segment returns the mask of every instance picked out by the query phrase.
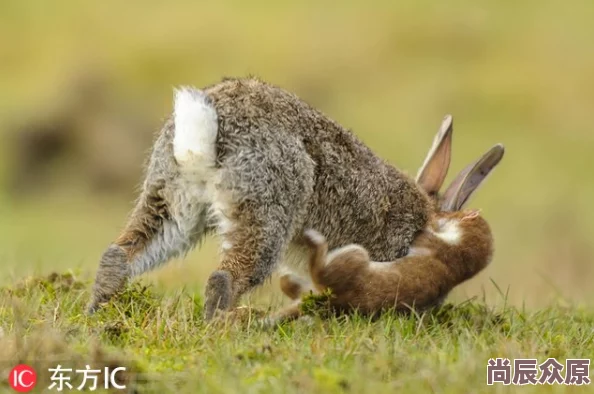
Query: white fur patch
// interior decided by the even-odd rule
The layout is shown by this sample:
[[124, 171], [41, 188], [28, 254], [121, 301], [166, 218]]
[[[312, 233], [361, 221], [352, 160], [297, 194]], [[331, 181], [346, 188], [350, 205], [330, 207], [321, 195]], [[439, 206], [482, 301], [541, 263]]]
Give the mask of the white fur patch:
[[218, 128], [217, 114], [214, 108], [208, 101], [204, 93], [196, 89], [187, 88], [176, 89], [175, 96], [174, 113], [175, 133], [173, 141], [174, 149], [174, 156], [180, 165], [187, 165], [198, 171], [212, 167], [215, 162], [215, 145]]
[[211, 197], [211, 205], [209, 214], [211, 218], [214, 218], [217, 224], [218, 235], [222, 238], [221, 248], [223, 252], [231, 249], [233, 245], [226, 236], [234, 230], [235, 226], [233, 222], [230, 218], [232, 207], [232, 200], [230, 194], [227, 192], [222, 191], [217, 187], [218, 183], [218, 176], [215, 176], [211, 183], [209, 183], [208, 193]]
[[291, 265], [287, 264], [283, 261], [277, 268], [276, 272], [280, 278], [281, 277], [287, 275], [297, 275], [296, 270], [291, 267]]
[[307, 237], [316, 245], [320, 245], [326, 242], [325, 238], [322, 234], [315, 230], [309, 229], [310, 230], [306, 230], [305, 235]]
[[359, 245], [355, 244], [352, 244], [337, 248], [329, 252], [326, 260], [326, 264], [330, 264], [336, 257], [345, 253], [348, 253], [356, 251], [364, 254], [369, 259], [368, 253], [366, 249]]
[[174, 148], [174, 155], [181, 168], [184, 179], [188, 186], [195, 185], [199, 190], [195, 191], [201, 200], [210, 204], [209, 216], [215, 219], [218, 229], [218, 235], [222, 238], [221, 247], [223, 252], [231, 249], [233, 245], [226, 237], [234, 228], [234, 224], [230, 218], [232, 207], [232, 200], [230, 195], [220, 188], [220, 174], [214, 167], [216, 156], [216, 139], [218, 132], [218, 123], [217, 114], [214, 108], [208, 101], [204, 93], [199, 90], [190, 88], [176, 89], [174, 111], [175, 133], [173, 142]]
[[369, 267], [372, 270], [381, 271], [389, 269], [395, 264], [397, 264], [397, 261], [393, 261], [391, 262], [370, 262]]
[[223, 236], [224, 235], [228, 234], [233, 230], [234, 226], [233, 222], [227, 218], [226, 213], [229, 212], [229, 208], [224, 206], [220, 201], [215, 200], [211, 207], [211, 214], [217, 219], [219, 235]]
[[221, 247], [223, 251], [230, 251], [228, 250], [232, 249], [233, 245], [230, 241], [224, 240], [223, 241], [221, 244]]
[[438, 224], [438, 231], [432, 231], [434, 235], [450, 245], [454, 245], [459, 243], [461, 238], [461, 232], [457, 221], [453, 220], [443, 219], [439, 219]]

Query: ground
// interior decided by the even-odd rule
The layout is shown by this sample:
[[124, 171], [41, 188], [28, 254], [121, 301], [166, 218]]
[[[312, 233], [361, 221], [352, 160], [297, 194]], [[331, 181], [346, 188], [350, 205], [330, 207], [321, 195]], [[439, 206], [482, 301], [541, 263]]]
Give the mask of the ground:
[[441, 310], [421, 315], [399, 316], [388, 313], [375, 321], [359, 316], [328, 318], [317, 316], [271, 328], [262, 327], [258, 320], [266, 308], [244, 309], [242, 318], [229, 319], [208, 325], [202, 319], [202, 295], [183, 289], [164, 291], [141, 281], [134, 282], [122, 295], [91, 317], [84, 315], [90, 283], [71, 273], [54, 273], [46, 277], [31, 278], [2, 290], [0, 298], [0, 324], [4, 332], [0, 342], [3, 377], [19, 362], [34, 366], [38, 374], [38, 389], [47, 388], [51, 384], [48, 369], [60, 364], [65, 368], [81, 369], [87, 364], [94, 368], [126, 366], [126, 373], [118, 376], [123, 384], [140, 392], [195, 392], [215, 393], [322, 392], [326, 393], [395, 392], [441, 393], [544, 392], [591, 392], [592, 386], [570, 387], [559, 385], [518, 386], [487, 385], [487, 363], [490, 358], [536, 358], [540, 364], [550, 357], [564, 364], [566, 358], [588, 358], [594, 354], [594, 311], [557, 305], [534, 312], [528, 312], [509, 307], [494, 310], [477, 299], [459, 304], [447, 303]]

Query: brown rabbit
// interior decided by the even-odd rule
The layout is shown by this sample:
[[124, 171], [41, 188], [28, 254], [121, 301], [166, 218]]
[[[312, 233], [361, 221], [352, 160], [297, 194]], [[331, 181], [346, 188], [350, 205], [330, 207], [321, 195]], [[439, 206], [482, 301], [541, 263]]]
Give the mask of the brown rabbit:
[[[437, 194], [445, 178], [449, 167], [452, 127], [440, 130], [417, 179], [419, 184], [435, 199], [435, 213], [422, 233], [415, 238], [407, 256], [390, 262], [377, 262], [371, 261], [368, 251], [360, 245], [353, 244], [328, 252], [328, 245], [324, 237], [316, 230], [306, 230], [305, 236], [310, 248], [309, 269], [316, 292], [331, 291], [330, 305], [335, 312], [346, 312], [355, 309], [364, 314], [375, 314], [385, 309], [394, 308], [399, 312], [413, 308], [419, 310], [439, 305], [454, 287], [476, 275], [490, 263], [493, 252], [493, 240], [489, 225], [479, 214], [479, 210], [461, 210], [470, 196], [503, 157], [504, 149], [502, 145], [496, 145], [475, 162], [459, 173], [442, 197]], [[295, 300], [303, 294], [306, 283], [291, 275], [284, 275], [281, 279], [281, 289], [286, 295]], [[272, 323], [297, 318], [301, 315], [300, 300], [272, 317]]]

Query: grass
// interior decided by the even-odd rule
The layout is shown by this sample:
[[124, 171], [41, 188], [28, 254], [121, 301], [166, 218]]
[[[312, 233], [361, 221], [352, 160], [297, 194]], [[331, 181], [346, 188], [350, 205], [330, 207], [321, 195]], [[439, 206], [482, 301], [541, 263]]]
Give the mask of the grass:
[[[92, 369], [104, 366], [127, 366], [126, 384], [141, 393], [158, 392], [253, 393], [276, 392], [296, 393], [303, 392], [319, 393], [400, 392], [468, 393], [515, 392], [519, 387], [486, 386], [486, 366], [489, 358], [537, 358], [540, 363], [552, 356], [562, 363], [568, 358], [590, 358], [594, 351], [594, 311], [573, 307], [551, 306], [532, 313], [511, 307], [493, 308], [475, 300], [456, 305], [447, 303], [439, 310], [420, 315], [398, 316], [388, 313], [374, 321], [355, 315], [321, 319], [311, 307], [311, 318], [284, 324], [275, 328], [263, 328], [257, 319], [268, 310], [249, 308], [237, 319], [229, 319], [207, 324], [202, 320], [202, 301], [200, 296], [188, 290], [165, 291], [136, 281], [121, 295], [90, 318], [84, 314], [90, 283], [71, 273], [54, 274], [48, 277], [32, 278], [2, 290], [0, 298], [0, 326], [4, 330], [0, 342], [0, 366], [4, 375], [17, 363], [29, 363], [39, 372], [38, 389], [49, 386], [48, 368], [59, 363], [67, 368], [79, 369], [90, 363]], [[590, 392], [589, 387], [541, 386], [523, 386], [520, 392]]]

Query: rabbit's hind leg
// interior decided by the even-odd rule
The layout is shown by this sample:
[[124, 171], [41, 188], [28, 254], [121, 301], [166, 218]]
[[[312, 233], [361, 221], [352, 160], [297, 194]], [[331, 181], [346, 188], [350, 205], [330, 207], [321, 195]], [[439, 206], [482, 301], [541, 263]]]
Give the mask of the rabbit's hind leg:
[[[160, 266], [175, 257], [183, 256], [203, 239], [205, 235], [214, 229], [207, 215], [210, 208], [210, 204], [206, 194], [206, 176], [189, 178], [180, 169], [187, 169], [188, 165], [181, 167], [174, 156], [171, 145], [174, 131], [174, 124], [169, 120], [165, 124], [161, 133], [154, 145], [148, 165], [141, 193], [124, 229], [105, 251], [101, 257], [93, 289], [92, 299], [88, 307], [88, 312], [92, 313], [103, 303], [108, 301], [123, 288], [129, 279]], [[198, 170], [206, 166], [199, 163]]]
[[[238, 152], [229, 152], [218, 173], [213, 192], [212, 208], [222, 240], [222, 258], [218, 270], [211, 275], [206, 285], [205, 318], [210, 320], [217, 310], [228, 310], [235, 305], [243, 294], [260, 285], [269, 277], [283, 258], [292, 239], [301, 227], [313, 190], [313, 163], [296, 142], [292, 143], [286, 139], [278, 140], [272, 137], [267, 139], [252, 141], [242, 146], [255, 146], [255, 149], [245, 148]], [[248, 134], [250, 138], [258, 138], [253, 134]]]
[[[235, 306], [241, 296], [253, 288], [262, 284], [272, 273], [281, 259], [292, 234], [292, 227], [293, 217], [280, 216], [263, 218], [264, 213], [259, 210], [253, 210], [249, 204], [240, 204], [236, 206], [230, 206], [226, 213], [230, 213], [230, 223], [222, 235], [222, 259], [218, 269], [209, 277], [206, 288], [205, 319], [210, 320], [218, 309], [223, 310], [228, 310]], [[271, 212], [286, 212], [281, 207], [266, 205], [266, 209], [271, 216]]]

